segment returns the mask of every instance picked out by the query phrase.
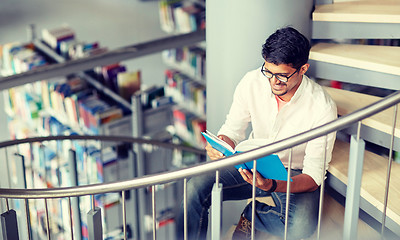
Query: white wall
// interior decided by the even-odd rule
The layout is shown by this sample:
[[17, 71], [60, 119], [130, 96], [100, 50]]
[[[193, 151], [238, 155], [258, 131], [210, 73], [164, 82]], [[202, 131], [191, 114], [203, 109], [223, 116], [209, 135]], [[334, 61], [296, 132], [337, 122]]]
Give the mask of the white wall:
[[[247, 71], [260, 67], [263, 63], [263, 59], [261, 54], [262, 46], [266, 38], [278, 28], [291, 25], [310, 38], [311, 34], [311, 15], [313, 0], [255, 0], [251, 1], [241, 0], [219, 0], [217, 1], [207, 1], [206, 10], [207, 25], [206, 34], [206, 38], [207, 46], [206, 50], [207, 60], [207, 128], [216, 133], [224, 122], [230, 107], [234, 90], [237, 84]], [[224, 211], [222, 232], [228, 230], [233, 224], [237, 224], [241, 213], [247, 201], [240, 201], [226, 202], [223, 206]]]
[[207, 21], [206, 39], [207, 45], [207, 128], [215, 133], [223, 123], [230, 106], [234, 90], [237, 84], [247, 71], [260, 67], [263, 63], [263, 59], [261, 54], [262, 46], [266, 38], [278, 28], [291, 25], [310, 38], [311, 32], [310, 25], [313, 0], [298, 0], [294, 1], [286, 0], [254, 0], [250, 2], [242, 0], [221, 0], [217, 1], [207, 1], [206, 11]]

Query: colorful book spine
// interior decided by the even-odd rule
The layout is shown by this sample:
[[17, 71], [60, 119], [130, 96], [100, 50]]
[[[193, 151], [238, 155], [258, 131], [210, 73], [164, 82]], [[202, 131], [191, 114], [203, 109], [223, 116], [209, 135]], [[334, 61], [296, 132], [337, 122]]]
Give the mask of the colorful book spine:
[[204, 119], [200, 118], [189, 111], [181, 108], [174, 108], [173, 111], [174, 123], [176, 134], [183, 140], [191, 145], [199, 148], [203, 148], [205, 146], [206, 142], [200, 133], [206, 130], [206, 122]]
[[43, 29], [42, 32], [42, 38], [45, 43], [46, 43], [53, 49], [58, 53], [60, 53], [60, 46], [61, 42], [73, 40], [75, 37], [75, 33], [73, 29], [68, 26], [62, 26], [57, 28], [49, 29]]
[[17, 42], [11, 42], [13, 43], [8, 43], [3, 46], [2, 50], [3, 54], [2, 59], [2, 71], [7, 75], [25, 72], [32, 69], [42, 66], [47, 65], [48, 63], [44, 56], [37, 52], [32, 44], [24, 44]]
[[195, 46], [189, 46], [191, 47], [186, 47], [164, 50], [162, 53], [163, 60], [170, 66], [178, 70], [192, 78], [201, 82], [205, 83], [206, 66], [206, 62], [205, 51], [203, 48]]
[[138, 91], [140, 90], [141, 82], [141, 72], [139, 71], [131, 71], [127, 72], [119, 72], [116, 77], [117, 77], [117, 87], [116, 85], [119, 95], [121, 96], [128, 101], [130, 101], [132, 95]]
[[171, 96], [175, 102], [188, 109], [200, 116], [205, 118], [206, 108], [206, 90], [205, 86], [198, 82], [182, 74], [178, 71], [170, 69], [165, 71], [165, 80], [166, 86], [165, 88], [167, 96]]
[[200, 4], [194, 2], [186, 1], [173, 1], [163, 0], [159, 2], [159, 8], [160, 24], [162, 29], [167, 32], [187, 33], [195, 31], [199, 29], [205, 29], [205, 8]]

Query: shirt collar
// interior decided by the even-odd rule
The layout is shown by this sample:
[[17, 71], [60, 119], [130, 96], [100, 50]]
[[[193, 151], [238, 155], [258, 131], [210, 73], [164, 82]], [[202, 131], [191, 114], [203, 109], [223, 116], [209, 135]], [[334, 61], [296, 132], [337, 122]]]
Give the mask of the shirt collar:
[[299, 87], [298, 88], [293, 96], [289, 102], [294, 102], [298, 100], [303, 94], [304, 90], [305, 89], [307, 84], [308, 78], [306, 75], [303, 75], [302, 80]]

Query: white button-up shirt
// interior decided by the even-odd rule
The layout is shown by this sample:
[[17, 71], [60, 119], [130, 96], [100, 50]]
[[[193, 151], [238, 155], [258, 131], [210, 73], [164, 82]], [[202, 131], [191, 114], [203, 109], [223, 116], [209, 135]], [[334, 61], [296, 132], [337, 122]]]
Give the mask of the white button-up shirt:
[[[311, 129], [331, 121], [337, 118], [337, 109], [334, 102], [321, 86], [304, 75], [301, 84], [290, 101], [288, 102], [278, 111], [277, 100], [272, 92], [268, 79], [260, 73], [260, 68], [249, 72], [242, 78], [237, 87], [234, 94], [233, 101], [225, 122], [218, 133], [218, 135], [226, 135], [237, 144], [245, 139], [246, 129], [251, 122], [252, 132], [249, 138], [260, 139], [266, 145], [277, 141]], [[326, 173], [331, 157], [336, 133], [332, 133], [325, 137], [321, 137], [297, 146], [292, 149], [292, 169], [302, 169], [302, 172], [312, 177], [318, 186], [321, 184], [324, 178], [321, 173]], [[277, 153], [286, 168], [288, 165], [289, 149]], [[323, 162], [325, 157], [324, 148], [326, 145], [326, 166], [323, 171]]]

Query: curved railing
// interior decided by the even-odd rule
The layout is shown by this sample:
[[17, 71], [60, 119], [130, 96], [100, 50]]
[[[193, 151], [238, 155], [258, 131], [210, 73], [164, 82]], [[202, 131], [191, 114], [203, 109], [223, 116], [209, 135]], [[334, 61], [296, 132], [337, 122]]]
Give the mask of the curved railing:
[[[82, 186], [44, 189], [14, 189], [0, 188], [0, 198], [11, 199], [43, 199], [85, 196], [92, 195], [115, 192], [121, 192], [125, 200], [125, 191], [147, 187], [183, 179], [186, 187], [186, 180], [193, 176], [216, 171], [216, 181], [218, 181], [218, 174], [219, 170], [226, 168], [271, 154], [277, 152], [288, 149], [311, 140], [345, 128], [366, 118], [382, 111], [392, 106], [395, 106], [395, 115], [397, 110], [397, 105], [400, 101], [400, 91], [398, 91], [372, 104], [347, 115], [321, 126], [265, 146], [244, 153], [238, 154], [216, 161], [210, 161], [185, 168], [168, 172], [140, 177], [129, 180]], [[147, 144], [159, 146], [166, 148], [183, 150], [198, 154], [204, 154], [204, 150], [197, 149], [174, 144], [138, 138], [105, 136], [85, 136], [73, 135], [71, 136], [56, 136], [31, 138], [8, 141], [0, 143], [0, 148], [8, 147], [14, 145], [25, 143], [59, 140], [86, 140], [113, 141], [140, 144]], [[153, 229], [154, 239], [156, 230], [153, 222]], [[153, 221], [155, 221], [154, 208], [153, 209]], [[394, 129], [391, 137], [393, 142]], [[286, 226], [285, 229], [285, 238], [287, 231]], [[387, 200], [385, 200], [385, 207], [386, 209]], [[124, 228], [124, 234], [126, 239], [126, 233]], [[253, 189], [253, 199], [255, 197]], [[321, 211], [321, 201], [320, 203], [320, 213]], [[323, 184], [322, 187], [321, 192], [323, 191]], [[392, 143], [390, 151], [392, 150]]]
[[[55, 198], [73, 196], [79, 196], [121, 191], [149, 186], [156, 184], [162, 184], [168, 182], [222, 169], [241, 163], [287, 149], [308, 141], [325, 135], [331, 132], [340, 130], [363, 119], [382, 111], [400, 102], [400, 90], [377, 102], [331, 122], [308, 131], [282, 140], [241, 154], [239, 154], [216, 161], [211, 161], [187, 168], [154, 175], [150, 175], [130, 180], [109, 183], [95, 184], [86, 186], [46, 189], [10, 189], [0, 188], [0, 197], [7, 198]], [[174, 144], [144, 139], [127, 137], [95, 136], [76, 136], [60, 136], [42, 137], [23, 139], [4, 142], [0, 143], [0, 148], [23, 143], [54, 140], [93, 140], [114, 141], [147, 144], [153, 144], [168, 148], [175, 148], [201, 154], [205, 154], [201, 150]]]

